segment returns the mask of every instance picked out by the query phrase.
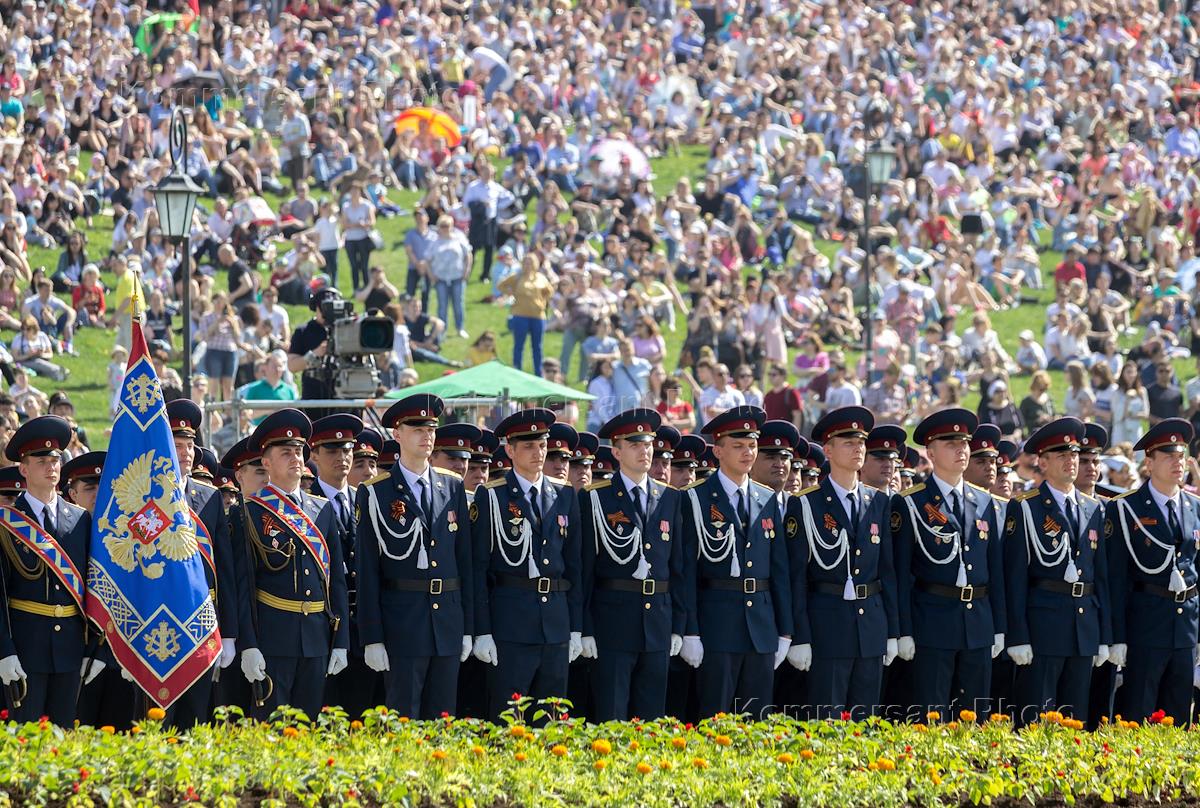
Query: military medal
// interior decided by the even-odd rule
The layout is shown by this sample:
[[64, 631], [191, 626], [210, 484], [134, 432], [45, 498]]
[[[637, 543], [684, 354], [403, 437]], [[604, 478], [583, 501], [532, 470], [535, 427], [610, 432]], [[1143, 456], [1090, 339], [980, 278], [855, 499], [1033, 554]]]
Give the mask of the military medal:
[[871, 542], [874, 544], [880, 544], [879, 527], [878, 523], [873, 522], [870, 526], [870, 531]]
[[760, 521], [766, 538], [773, 538], [774, 534], [773, 523], [773, 518], [765, 518]]
[[660, 525], [661, 537], [663, 542], [669, 541], [669, 520], [661, 520]]
[[567, 532], [568, 522], [568, 516], [560, 514], [557, 518], [557, 521], [560, 528], [560, 533], [565, 536]]
[[976, 519], [976, 526], [980, 540], [986, 541], [988, 537], [988, 524], [986, 520], [982, 519]]
[[[1043, 526], [1043, 530], [1049, 537], [1056, 537], [1062, 530], [1061, 526], [1051, 517], [1047, 516], [1044, 521]], [[1057, 540], [1054, 545], [1057, 546]]]
[[838, 529], [838, 524], [832, 515], [828, 513], [825, 513], [823, 523], [825, 528], [831, 532], [836, 533]]
[[1098, 535], [1096, 529], [1090, 529], [1088, 535], [1088, 539], [1092, 550], [1096, 550], [1098, 545]]
[[931, 503], [926, 503], [924, 507], [925, 511], [930, 523], [936, 523], [940, 525], [944, 525], [948, 524], [948, 516]]
[[406, 506], [404, 501], [397, 499], [392, 502], [391, 507], [391, 512], [392, 518], [403, 524], [405, 520]]
[[454, 532], [458, 530], [458, 526], [456, 520], [456, 515], [453, 510], [449, 510], [446, 515], [449, 531]]

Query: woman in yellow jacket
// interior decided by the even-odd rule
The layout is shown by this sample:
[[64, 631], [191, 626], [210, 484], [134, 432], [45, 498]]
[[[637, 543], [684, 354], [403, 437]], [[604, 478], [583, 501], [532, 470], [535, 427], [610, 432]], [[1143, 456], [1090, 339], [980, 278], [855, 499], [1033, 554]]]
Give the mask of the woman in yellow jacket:
[[530, 253], [523, 258], [521, 271], [500, 281], [498, 288], [501, 293], [513, 297], [509, 326], [514, 338], [513, 357], [513, 368], [522, 369], [525, 339], [529, 337], [532, 348], [533, 371], [538, 377], [542, 375], [543, 340], [547, 307], [555, 291], [555, 284], [541, 269], [541, 261], [537, 255]]

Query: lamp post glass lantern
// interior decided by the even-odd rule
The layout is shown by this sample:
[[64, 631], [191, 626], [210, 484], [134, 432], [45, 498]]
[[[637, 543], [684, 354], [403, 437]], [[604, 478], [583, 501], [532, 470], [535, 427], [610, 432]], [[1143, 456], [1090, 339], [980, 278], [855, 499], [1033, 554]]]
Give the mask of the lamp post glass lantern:
[[870, 230], [875, 206], [877, 202], [876, 195], [880, 188], [891, 179], [896, 161], [896, 153], [891, 149], [877, 144], [866, 155], [867, 191], [865, 200], [862, 241], [862, 247], [864, 251], [863, 272], [865, 291], [865, 303], [866, 321], [864, 325], [865, 337], [864, 351], [865, 382], [868, 386], [871, 382], [874, 367], [873, 346], [873, 318], [875, 310], [872, 292], [871, 276], [874, 247], [870, 238]]
[[190, 232], [197, 201], [203, 191], [186, 173], [188, 138], [186, 117], [178, 106], [173, 112], [169, 134], [172, 171], [154, 187], [154, 199], [160, 226], [165, 237], [181, 244], [180, 260], [182, 264], [181, 276], [184, 280], [182, 294], [183, 344], [183, 393], [190, 397], [192, 368], [191, 355], [191, 307]]

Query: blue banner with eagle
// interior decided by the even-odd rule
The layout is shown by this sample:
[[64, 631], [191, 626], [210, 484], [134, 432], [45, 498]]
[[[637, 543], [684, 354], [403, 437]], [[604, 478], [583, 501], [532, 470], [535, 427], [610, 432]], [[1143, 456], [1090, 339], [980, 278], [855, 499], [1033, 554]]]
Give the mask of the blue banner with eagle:
[[190, 506], [171, 435], [160, 384], [149, 358], [142, 330], [135, 322], [131, 350], [94, 512], [86, 590], [86, 613], [103, 631], [116, 659], [153, 702], [166, 709], [213, 667], [221, 651], [216, 611], [207, 586], [201, 540]]

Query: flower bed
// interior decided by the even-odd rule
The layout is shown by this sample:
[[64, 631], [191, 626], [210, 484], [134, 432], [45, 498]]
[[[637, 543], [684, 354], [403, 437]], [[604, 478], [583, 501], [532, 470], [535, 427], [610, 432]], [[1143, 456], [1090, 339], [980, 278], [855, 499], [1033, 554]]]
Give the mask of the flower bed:
[[1018, 734], [1004, 718], [978, 725], [966, 719], [897, 726], [884, 721], [807, 723], [784, 719], [756, 723], [726, 716], [691, 727], [672, 721], [591, 725], [567, 718], [535, 729], [515, 713], [500, 725], [448, 718], [433, 722], [414, 722], [380, 708], [353, 722], [338, 710], [326, 710], [312, 722], [285, 710], [271, 724], [236, 719], [177, 735], [161, 727], [159, 710], [128, 733], [86, 728], [65, 732], [46, 723], [0, 725], [0, 799], [19, 805], [157, 804], [270, 805], [472, 805], [578, 803], [628, 805], [774, 804], [887, 806], [977, 803], [1091, 804], [1116, 800], [1200, 802], [1200, 735], [1161, 722], [1140, 727], [1123, 721], [1091, 734], [1053, 713]]

